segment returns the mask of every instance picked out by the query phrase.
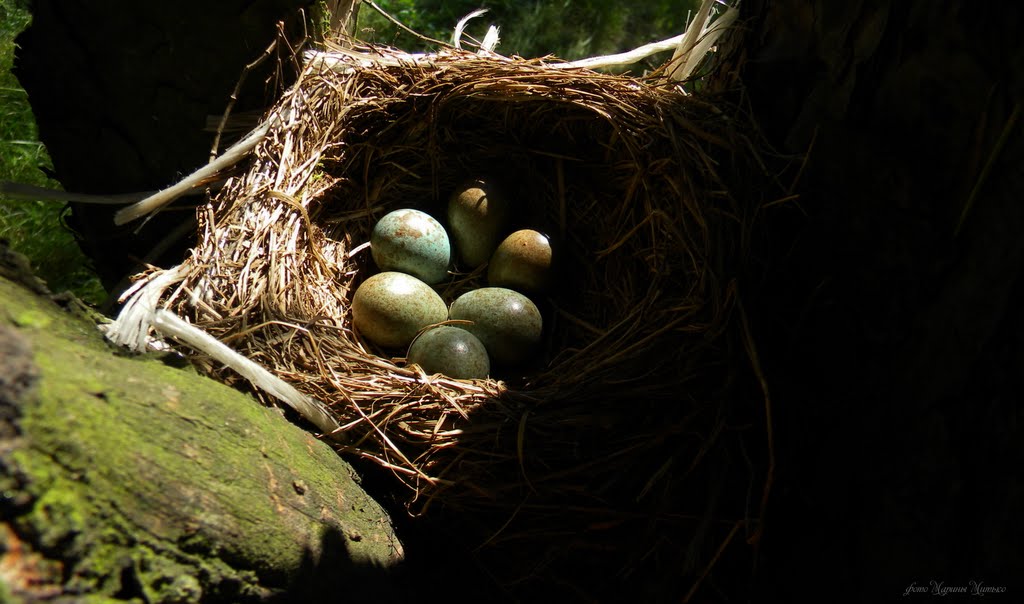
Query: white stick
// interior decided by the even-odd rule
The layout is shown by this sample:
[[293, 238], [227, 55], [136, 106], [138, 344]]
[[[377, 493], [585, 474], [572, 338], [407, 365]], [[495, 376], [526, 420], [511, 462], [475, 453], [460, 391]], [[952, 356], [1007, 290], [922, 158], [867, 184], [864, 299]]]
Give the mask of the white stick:
[[497, 26], [490, 25], [486, 34], [481, 44], [478, 54], [484, 55], [489, 53], [493, 53], [500, 40], [499, 34], [500, 30]]
[[159, 309], [154, 313], [153, 326], [164, 335], [174, 338], [208, 355], [212, 358], [237, 372], [255, 386], [284, 402], [328, 436], [338, 438], [340, 434], [340, 425], [335, 418], [328, 413], [319, 402], [305, 395], [286, 382], [255, 362], [247, 358], [205, 332], [164, 309]]
[[680, 43], [672, 57], [674, 65], [668, 78], [680, 82], [690, 77], [700, 64], [700, 60], [708, 53], [718, 40], [733, 23], [739, 15], [739, 10], [734, 6], [728, 6], [718, 18], [712, 20], [711, 9], [716, 0], [705, 0], [690, 26], [686, 31], [686, 36]]
[[678, 82], [691, 76], [702, 60], [719, 38], [737, 19], [739, 12], [735, 7], [728, 7], [725, 12], [712, 22], [707, 24], [696, 43], [689, 49], [679, 64], [675, 66], [670, 76]]
[[557, 63], [546, 65], [552, 68], [585, 68], [592, 69], [628, 65], [633, 64], [651, 55], [676, 48], [685, 34], [681, 34], [664, 40], [647, 44], [626, 52], [609, 55], [593, 57], [565, 63]]
[[181, 181], [117, 212], [114, 219], [115, 225], [121, 225], [156, 211], [191, 190], [201, 185], [203, 181], [211, 178], [221, 171], [233, 165], [242, 159], [260, 143], [266, 135], [276, 118], [272, 117], [252, 131], [248, 136], [231, 147], [222, 155], [212, 162], [197, 170]]

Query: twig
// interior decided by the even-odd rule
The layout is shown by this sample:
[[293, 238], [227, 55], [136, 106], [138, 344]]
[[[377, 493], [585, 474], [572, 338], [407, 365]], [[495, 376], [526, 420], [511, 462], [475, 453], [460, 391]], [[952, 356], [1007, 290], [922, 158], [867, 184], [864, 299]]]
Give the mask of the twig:
[[[310, 63], [319, 62], [329, 69], [343, 73], [352, 69], [352, 64], [343, 60], [342, 57], [350, 57], [365, 62], [362, 67], [369, 67], [375, 64], [390, 66], [414, 65], [427, 66], [437, 59], [437, 54], [393, 52], [386, 55], [336, 48], [329, 52], [307, 51], [304, 55], [305, 60]], [[685, 33], [664, 40], [643, 45], [632, 50], [621, 53], [593, 57], [575, 61], [546, 63], [544, 68], [557, 69], [600, 69], [634, 64], [652, 55], [677, 48]], [[510, 60], [497, 53], [491, 53], [486, 56], [499, 60]]]
[[646, 44], [626, 52], [615, 54], [588, 58], [570, 62], [548, 64], [547, 67], [558, 69], [577, 68], [585, 68], [589, 69], [604, 68], [616, 66], [631, 65], [659, 52], [667, 51], [677, 47], [685, 34], [680, 34], [671, 38]]
[[220, 157], [204, 166], [179, 182], [117, 212], [114, 218], [115, 225], [121, 225], [156, 211], [191, 190], [201, 186], [210, 179], [214, 178], [218, 173], [240, 161], [262, 141], [271, 127], [280, 118], [272, 116], [243, 139], [231, 147]]
[[7, 181], [0, 181], [0, 195], [10, 198], [17, 199], [56, 201], [108, 205], [123, 205], [135, 202], [154, 194], [154, 192], [149, 192], [103, 195], [86, 194], [69, 192], [26, 184]]
[[981, 188], [987, 179], [996, 160], [1000, 154], [1021, 113], [1021, 103], [1017, 103], [1007, 121], [987, 160], [972, 189], [962, 211], [954, 231], [954, 238], [958, 235], [972, 206], [979, 193]]
[[744, 521], [737, 521], [733, 526], [729, 533], [716, 551], [713, 557], [701, 572], [701, 574], [683, 599], [684, 604], [690, 602], [698, 589], [706, 577], [722, 555], [725, 549], [731, 542], [742, 525]]
[[151, 347], [149, 332], [152, 325], [153, 313], [165, 291], [172, 285], [184, 280], [190, 268], [186, 262], [165, 270], [150, 274], [147, 278], [140, 280], [122, 294], [120, 298], [125, 304], [115, 321], [100, 328], [108, 339], [117, 345], [124, 346], [136, 352], [144, 352]]
[[521, 474], [527, 486], [534, 492], [537, 492], [530, 480], [526, 470], [525, 455], [525, 437], [527, 425], [527, 420], [531, 411], [527, 409], [523, 414], [520, 419], [517, 432], [517, 455]]
[[209, 161], [212, 162], [216, 159], [221, 139], [223, 133], [230, 115], [237, 101], [245, 80], [250, 72], [261, 64], [270, 57], [277, 45], [280, 38], [275, 38], [259, 57], [245, 66], [241, 73], [233, 91], [230, 96], [229, 101], [223, 113], [217, 128], [214, 140], [211, 147]]
[[740, 318], [744, 343], [751, 365], [763, 394], [764, 400], [768, 462], [760, 505], [758, 522], [748, 542], [757, 547], [763, 532], [768, 502], [774, 479], [776, 461], [774, 441], [773, 418], [771, 398], [767, 382], [762, 369], [757, 350], [750, 327], [747, 314], [741, 301], [737, 299], [737, 307]]
[[452, 38], [452, 42], [455, 48], [461, 50], [462, 48], [461, 42], [465, 27], [470, 20], [487, 13], [489, 9], [482, 8], [473, 11], [459, 20], [454, 30]]
[[411, 29], [389, 14], [378, 6], [371, 0], [363, 0], [362, 3], [369, 6], [401, 29], [425, 41], [445, 47], [450, 47], [450, 44], [439, 40], [434, 39], [419, 33]]
[[811, 139], [808, 145], [808, 149], [804, 154], [799, 168], [793, 180], [786, 191], [788, 197], [789, 196], [794, 195], [797, 185], [801, 180], [810, 159], [812, 155], [820, 128], [820, 126], [815, 126]]

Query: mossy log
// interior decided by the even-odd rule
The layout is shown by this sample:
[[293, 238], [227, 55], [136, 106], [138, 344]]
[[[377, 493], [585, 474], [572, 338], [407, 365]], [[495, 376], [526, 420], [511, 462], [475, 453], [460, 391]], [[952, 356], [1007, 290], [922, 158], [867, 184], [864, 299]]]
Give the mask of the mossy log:
[[295, 585], [306, 587], [325, 574], [354, 590], [373, 579], [364, 571], [382, 570], [400, 561], [404, 554], [386, 512], [362, 490], [351, 468], [327, 445], [245, 394], [158, 358], [119, 355], [105, 343], [92, 321], [0, 276], [0, 601], [52, 599], [138, 600], [150, 602], [291, 600]]

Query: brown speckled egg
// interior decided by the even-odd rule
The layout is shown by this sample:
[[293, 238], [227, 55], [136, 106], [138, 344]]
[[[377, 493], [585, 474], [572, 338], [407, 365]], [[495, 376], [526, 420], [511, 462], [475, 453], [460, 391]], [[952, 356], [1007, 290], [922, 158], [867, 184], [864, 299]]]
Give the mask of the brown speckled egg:
[[508, 236], [498, 247], [491, 258], [488, 268], [488, 281], [491, 286], [509, 288], [524, 292], [538, 292], [544, 290], [549, 281], [552, 259], [552, 251], [549, 237], [535, 230], [526, 229], [517, 231]]

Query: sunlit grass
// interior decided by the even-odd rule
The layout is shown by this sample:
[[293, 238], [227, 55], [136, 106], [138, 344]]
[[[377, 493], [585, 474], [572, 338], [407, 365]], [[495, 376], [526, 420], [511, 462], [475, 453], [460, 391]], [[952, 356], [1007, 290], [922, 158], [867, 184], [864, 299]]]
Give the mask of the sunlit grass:
[[[55, 291], [70, 290], [86, 301], [98, 303], [104, 299], [105, 293], [69, 230], [63, 226], [62, 216], [65, 211], [63, 203], [9, 199], [0, 196], [0, 238], [7, 240], [13, 249], [27, 256], [38, 274]], [[30, 14], [17, 0], [0, 0], [0, 181], [12, 181], [59, 189], [59, 183], [48, 178], [43, 170], [52, 167], [45, 148], [39, 141], [35, 121], [26, 94], [10, 71], [13, 63], [16, 35], [30, 23]]]

